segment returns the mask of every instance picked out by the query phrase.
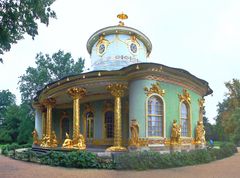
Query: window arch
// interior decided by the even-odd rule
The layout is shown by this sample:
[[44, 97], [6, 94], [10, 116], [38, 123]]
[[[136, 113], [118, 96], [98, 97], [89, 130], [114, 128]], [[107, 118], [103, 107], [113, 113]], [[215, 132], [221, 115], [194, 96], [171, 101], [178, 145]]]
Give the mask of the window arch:
[[149, 97], [147, 101], [147, 133], [149, 137], [164, 137], [164, 103], [161, 97], [157, 95], [153, 95]]
[[190, 116], [189, 104], [185, 101], [183, 102], [181, 102], [181, 109], [180, 107], [181, 111], [179, 112], [181, 112], [180, 116], [181, 120], [181, 136], [186, 137], [190, 136], [189, 135], [190, 127], [190, 119], [189, 114]]

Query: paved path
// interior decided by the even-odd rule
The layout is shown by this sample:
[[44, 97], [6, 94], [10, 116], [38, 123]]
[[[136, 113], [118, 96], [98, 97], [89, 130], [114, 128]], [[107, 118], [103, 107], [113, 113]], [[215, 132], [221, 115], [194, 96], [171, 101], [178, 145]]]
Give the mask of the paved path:
[[234, 154], [234, 156], [207, 164], [177, 168], [168, 169], [162, 170], [136, 171], [123, 171], [107, 170], [85, 169], [64, 168], [47, 166], [31, 163], [24, 162], [11, 159], [0, 155], [0, 178], [62, 178], [60, 177], [67, 178], [122, 178], [126, 177], [131, 178], [149, 178], [147, 177], [153, 178], [157, 177], [166, 178], [164, 177], [171, 178], [208, 178], [240, 178], [240, 153]]

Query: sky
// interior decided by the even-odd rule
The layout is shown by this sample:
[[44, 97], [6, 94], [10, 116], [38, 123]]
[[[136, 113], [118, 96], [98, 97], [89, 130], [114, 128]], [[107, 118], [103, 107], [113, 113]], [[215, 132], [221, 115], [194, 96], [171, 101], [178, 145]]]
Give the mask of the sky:
[[52, 5], [52, 9], [57, 13], [57, 19], [51, 19], [48, 27], [39, 23], [39, 34], [33, 41], [30, 36], [25, 35], [25, 39], [21, 40], [16, 44], [12, 45], [11, 51], [4, 54], [4, 64], [0, 64], [0, 90], [8, 89], [17, 96], [17, 103], [21, 103], [21, 98], [18, 87], [19, 76], [23, 75], [28, 66], [35, 67], [35, 58], [37, 53], [52, 54], [56, 52], [60, 49], [66, 52], [70, 52], [75, 59], [82, 57], [86, 60], [86, 68], [90, 67], [90, 57], [86, 48], [86, 44], [89, 37], [96, 31], [102, 28], [118, 24], [117, 14], [123, 12], [127, 14], [129, 18], [125, 21], [125, 25], [138, 29], [151, 39], [153, 47], [152, 52], [147, 61], [154, 62], [173, 67], [185, 69], [194, 75], [207, 81], [214, 92], [212, 96], [207, 96], [205, 105], [206, 115], [213, 124], [213, 119], [217, 114], [217, 104], [223, 100], [227, 91], [224, 83], [235, 78], [240, 79], [240, 0], [180, 0], [118, 0], [105, 0], [101, 1], [97, 0], [80, 1], [76, 0], [58, 0]]

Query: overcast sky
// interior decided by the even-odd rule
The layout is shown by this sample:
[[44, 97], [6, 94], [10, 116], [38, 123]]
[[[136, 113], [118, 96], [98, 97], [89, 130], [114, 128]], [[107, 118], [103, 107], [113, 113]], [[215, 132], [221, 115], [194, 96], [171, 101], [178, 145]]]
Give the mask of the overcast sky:
[[240, 79], [240, 0], [232, 0], [162, 0], [92, 0], [82, 1], [76, 0], [57, 0], [52, 7], [57, 12], [57, 20], [51, 20], [49, 26], [39, 25], [39, 34], [34, 41], [26, 35], [24, 39], [13, 45], [11, 51], [4, 54], [4, 64], [0, 64], [0, 90], [8, 89], [17, 96], [17, 102], [20, 103], [20, 95], [17, 84], [21, 75], [25, 73], [27, 66], [35, 66], [35, 55], [40, 52], [51, 54], [61, 49], [67, 52], [71, 52], [74, 58], [82, 57], [86, 59], [86, 65], [90, 65], [90, 59], [86, 49], [86, 43], [89, 37], [96, 31], [102, 28], [118, 24], [117, 14], [121, 12], [128, 14], [129, 18], [124, 25], [138, 29], [151, 39], [153, 47], [152, 52], [148, 60], [152, 62], [160, 63], [171, 67], [175, 67], [185, 69], [194, 75], [207, 81], [214, 92], [212, 96], [206, 96], [206, 111], [207, 116], [211, 121], [216, 115], [217, 104], [223, 100], [226, 91], [224, 83], [234, 78]]

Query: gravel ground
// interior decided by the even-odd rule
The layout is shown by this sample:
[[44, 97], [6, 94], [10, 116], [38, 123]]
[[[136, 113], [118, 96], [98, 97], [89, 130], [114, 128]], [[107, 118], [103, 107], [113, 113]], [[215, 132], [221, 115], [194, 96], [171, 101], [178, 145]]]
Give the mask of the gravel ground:
[[238, 153], [233, 156], [225, 159], [213, 162], [206, 164], [176, 168], [162, 170], [162, 169], [157, 170], [139, 171], [124, 171], [108, 170], [86, 169], [65, 168], [55, 167], [46, 166], [37, 164], [24, 162], [11, 159], [7, 157], [0, 155], [0, 178], [122, 178], [126, 177], [131, 178], [149, 178], [147, 177], [153, 178], [157, 177], [168, 178], [227, 178], [240, 178], [240, 153]]

